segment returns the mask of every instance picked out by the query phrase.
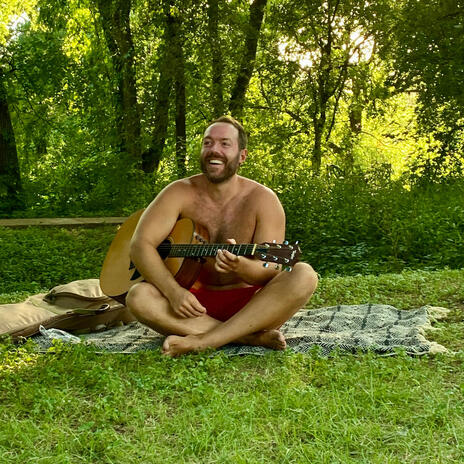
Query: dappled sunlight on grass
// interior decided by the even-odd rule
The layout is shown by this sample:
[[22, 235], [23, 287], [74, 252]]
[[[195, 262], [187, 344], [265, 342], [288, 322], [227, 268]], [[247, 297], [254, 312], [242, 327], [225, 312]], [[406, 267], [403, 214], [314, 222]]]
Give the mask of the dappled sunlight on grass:
[[36, 352], [34, 342], [28, 341], [22, 345], [14, 345], [8, 337], [4, 336], [0, 338], [0, 374], [7, 372], [15, 371], [16, 372], [22, 369], [26, 369], [35, 366], [40, 355]]

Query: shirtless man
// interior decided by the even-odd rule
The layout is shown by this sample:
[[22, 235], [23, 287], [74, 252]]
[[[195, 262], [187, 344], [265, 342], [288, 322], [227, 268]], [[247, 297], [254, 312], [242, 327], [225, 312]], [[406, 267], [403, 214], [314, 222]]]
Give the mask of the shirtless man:
[[291, 272], [282, 271], [272, 266], [265, 268], [260, 260], [235, 255], [225, 250], [220, 250], [215, 258], [207, 258], [197, 281], [190, 291], [179, 286], [155, 249], [169, 234], [179, 218], [187, 217], [207, 228], [212, 243], [242, 243], [283, 242], [285, 230], [285, 214], [277, 196], [269, 189], [258, 183], [238, 175], [238, 167], [247, 159], [246, 134], [241, 125], [231, 118], [221, 117], [210, 125], [205, 131], [200, 155], [202, 174], [173, 182], [159, 194], [142, 215], [131, 242], [131, 257], [137, 268], [146, 280], [131, 287], [126, 299], [127, 305], [138, 320], [164, 335], [168, 335], [163, 344], [163, 354], [176, 356], [189, 352], [219, 347], [231, 342], [263, 346], [282, 351], [286, 346], [285, 338], [279, 330], [280, 326], [308, 301], [317, 286], [317, 275], [307, 263], [297, 263]]

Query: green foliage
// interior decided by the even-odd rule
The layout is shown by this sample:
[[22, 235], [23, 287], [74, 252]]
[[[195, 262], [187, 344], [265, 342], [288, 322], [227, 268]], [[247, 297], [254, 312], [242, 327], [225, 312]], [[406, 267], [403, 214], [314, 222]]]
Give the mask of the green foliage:
[[[368, 4], [355, 0], [343, 3], [299, 2], [268, 2], [243, 118], [250, 135], [250, 156], [240, 172], [276, 190], [287, 211], [289, 237], [303, 242], [304, 257], [322, 274], [376, 273], [411, 268], [462, 267], [462, 237], [463, 232], [462, 175], [463, 139], [461, 113], [461, 54], [460, 17], [453, 2], [379, 2]], [[163, 186], [177, 177], [173, 112], [171, 107], [167, 143], [158, 173], [144, 174], [136, 161], [123, 151], [118, 140], [117, 78], [94, 1], [40, 0], [37, 5], [27, 2], [28, 20], [11, 35], [2, 23], [1, 65], [8, 71], [7, 88], [17, 143], [26, 211], [15, 211], [16, 216], [126, 215], [148, 204]], [[187, 101], [187, 174], [197, 172], [198, 138], [214, 111], [212, 99], [213, 60], [207, 2], [175, 2], [171, 12], [179, 21], [184, 42]], [[165, 12], [159, 3], [131, 2], [130, 26], [134, 44], [134, 62], [141, 129], [141, 147], [150, 147], [157, 129], [154, 108], [159, 85], [166, 23]], [[249, 16], [249, 4], [234, 0], [218, 6], [219, 43], [216, 49], [223, 67], [222, 88], [224, 108], [228, 105], [243, 50]], [[325, 126], [319, 128], [322, 159], [321, 178], [311, 177], [317, 121]], [[22, 11], [18, 2], [11, 1], [1, 17], [3, 24]], [[417, 98], [401, 93], [413, 86], [418, 90], [423, 112], [416, 121]], [[427, 122], [435, 121], [434, 136], [423, 134]], [[453, 85], [448, 89], [444, 83], [448, 75]], [[432, 117], [438, 107], [439, 118]]]
[[388, 34], [391, 38], [390, 42], [380, 39], [380, 48], [384, 59], [391, 69], [388, 83], [401, 90], [412, 88], [417, 92], [419, 104], [417, 110], [420, 117], [420, 126], [425, 134], [433, 133], [441, 145], [440, 155], [421, 159], [420, 167], [423, 175], [429, 178], [440, 178], [448, 175], [454, 170], [462, 174], [464, 163], [462, 152], [464, 105], [463, 91], [464, 77], [462, 70], [464, 65], [463, 1], [449, 1], [427, 0], [423, 1], [403, 0], [392, 7], [395, 19]]
[[281, 196], [287, 212], [289, 238], [301, 240], [305, 258], [323, 275], [332, 274], [351, 275], [397, 271], [407, 268], [437, 269], [446, 266], [461, 268], [464, 261], [463, 237], [464, 233], [464, 183], [457, 181], [431, 186], [415, 186], [405, 189], [402, 180], [391, 181], [388, 168], [380, 167], [375, 170], [346, 178], [334, 179], [326, 178], [299, 180], [282, 192]]
[[[392, 181], [388, 170], [384, 167], [368, 173], [358, 173], [357, 178], [296, 178], [283, 185], [276, 182], [273, 186], [279, 193], [287, 213], [287, 239], [300, 241], [304, 258], [322, 275], [349, 275], [396, 272], [406, 269], [419, 269], [462, 268], [464, 260], [463, 238], [464, 234], [464, 186], [462, 180], [432, 186], [412, 185], [409, 190], [402, 187], [402, 180]], [[25, 290], [36, 291], [75, 279], [98, 277], [105, 254], [116, 230], [108, 227], [66, 229], [54, 228], [0, 229], [0, 270], [3, 278], [0, 284], [0, 293]], [[124, 212], [128, 214], [146, 205], [139, 196], [139, 203], [132, 203]]]

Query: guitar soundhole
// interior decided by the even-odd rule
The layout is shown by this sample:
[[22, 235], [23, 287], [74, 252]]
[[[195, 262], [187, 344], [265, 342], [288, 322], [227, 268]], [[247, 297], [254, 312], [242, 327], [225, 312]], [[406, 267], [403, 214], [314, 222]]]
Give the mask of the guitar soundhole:
[[132, 281], [137, 280], [141, 275], [137, 269], [136, 268], [133, 274], [130, 279]]
[[141, 275], [137, 269], [135, 267], [134, 263], [131, 261], [130, 263], [129, 270], [135, 269], [134, 272], [131, 277], [130, 280], [133, 281], [139, 278]]
[[[164, 246], [159, 246], [157, 249], [160, 255], [163, 260], [168, 256], [171, 248], [171, 243], [169, 240], [165, 240], [160, 244]], [[130, 263], [129, 270], [135, 269], [134, 270], [134, 272], [129, 280], [133, 281], [137, 280], [141, 275], [139, 271], [136, 268], [133, 262], [131, 260]]]

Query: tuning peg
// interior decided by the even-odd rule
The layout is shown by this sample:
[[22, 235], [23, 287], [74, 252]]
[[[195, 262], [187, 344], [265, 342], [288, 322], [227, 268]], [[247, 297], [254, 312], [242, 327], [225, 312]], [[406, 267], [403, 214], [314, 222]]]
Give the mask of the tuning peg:
[[264, 259], [266, 258], [266, 254], [262, 253], [261, 255], [260, 253], [260, 258], [263, 259]]
[[297, 241], [296, 240], [295, 245], [298, 245], [299, 243], [299, 241]]
[[269, 264], [270, 263], [267, 262], [263, 263], [263, 267], [267, 268], [268, 266], [269, 268]]
[[285, 269], [286, 272], [290, 272], [294, 269], [292, 267], [288, 266], [286, 266]]
[[289, 243], [286, 239], [283, 243], [284, 245], [288, 245]]
[[272, 242], [272, 243], [276, 243], [276, 242], [275, 238]]
[[279, 258], [276, 256], [274, 256], [273, 259], [275, 262], [278, 261]]

